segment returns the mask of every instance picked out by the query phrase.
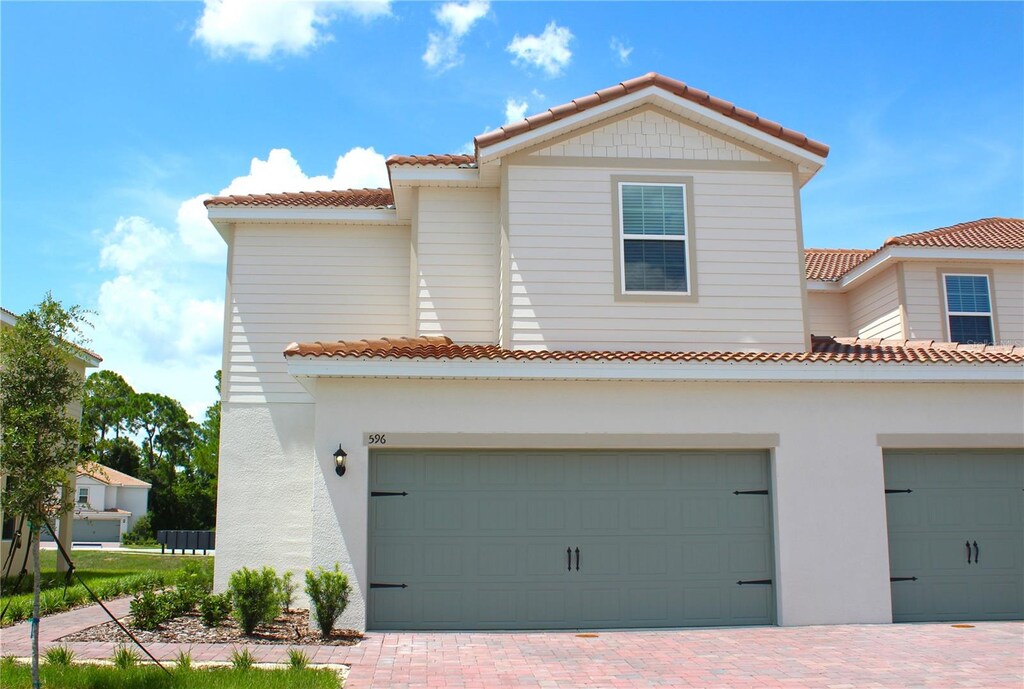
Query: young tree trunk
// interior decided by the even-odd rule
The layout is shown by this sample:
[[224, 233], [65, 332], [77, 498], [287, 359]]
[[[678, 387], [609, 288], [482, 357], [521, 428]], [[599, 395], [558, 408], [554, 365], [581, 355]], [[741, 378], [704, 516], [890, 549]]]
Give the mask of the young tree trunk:
[[33, 689], [39, 689], [41, 685], [39, 671], [39, 626], [41, 582], [39, 537], [42, 534], [37, 524], [32, 524], [30, 531], [30, 537], [34, 537], [31, 544], [33, 568], [33, 616], [31, 625], [32, 647], [32, 683]]

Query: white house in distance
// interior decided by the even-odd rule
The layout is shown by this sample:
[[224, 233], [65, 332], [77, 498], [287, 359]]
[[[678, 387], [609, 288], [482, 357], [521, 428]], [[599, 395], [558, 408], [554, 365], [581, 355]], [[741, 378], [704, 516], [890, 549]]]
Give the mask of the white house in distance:
[[137, 520], [148, 511], [148, 500], [151, 484], [129, 475], [98, 463], [92, 462], [80, 467], [77, 474], [73, 499], [73, 542], [120, 542], [125, 534], [131, 530]]
[[804, 250], [799, 192], [824, 167], [828, 146], [673, 79], [648, 73], [475, 138], [475, 155], [392, 156], [389, 188], [219, 197], [207, 201], [209, 216], [229, 245], [216, 581], [220, 589], [241, 565], [300, 570], [340, 563], [355, 589], [342, 624], [371, 629], [540, 629], [1007, 619], [1024, 618], [1024, 219], [992, 218], [894, 238], [877, 250]]

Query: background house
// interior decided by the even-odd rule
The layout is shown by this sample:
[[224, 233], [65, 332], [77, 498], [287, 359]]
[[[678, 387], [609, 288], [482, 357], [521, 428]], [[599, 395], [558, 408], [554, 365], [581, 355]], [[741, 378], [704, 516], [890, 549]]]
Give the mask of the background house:
[[[823, 169], [827, 145], [673, 79], [649, 73], [476, 137], [474, 155], [393, 156], [388, 162], [391, 188], [217, 197], [206, 201], [210, 218], [228, 243], [216, 582], [222, 589], [233, 569], [265, 565], [296, 570], [340, 563], [355, 587], [343, 624], [376, 629], [492, 629], [839, 623], [1024, 617], [1024, 427], [1024, 235], [1024, 220], [990, 219], [896, 238], [877, 250], [804, 250], [799, 193]], [[266, 509], [268, 484], [279, 501]]]
[[124, 535], [131, 530], [137, 520], [148, 511], [148, 501], [151, 484], [98, 463], [91, 463], [79, 468], [74, 488], [73, 533], [73, 542], [120, 542]]

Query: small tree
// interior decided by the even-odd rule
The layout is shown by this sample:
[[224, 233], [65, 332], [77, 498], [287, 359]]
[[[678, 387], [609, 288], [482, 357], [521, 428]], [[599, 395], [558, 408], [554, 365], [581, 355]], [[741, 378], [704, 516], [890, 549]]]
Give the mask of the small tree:
[[34, 582], [32, 686], [39, 687], [39, 668], [38, 627], [40, 588], [39, 537], [42, 526], [70, 507], [70, 496], [58, 493], [78, 461], [79, 422], [68, 414], [70, 404], [81, 398], [83, 383], [82, 376], [69, 366], [74, 357], [80, 356], [81, 326], [85, 321], [83, 311], [75, 306], [66, 309], [48, 293], [38, 306], [19, 317], [14, 326], [0, 330], [0, 429], [4, 468], [9, 482], [3, 496], [5, 513], [23, 515], [30, 522]]

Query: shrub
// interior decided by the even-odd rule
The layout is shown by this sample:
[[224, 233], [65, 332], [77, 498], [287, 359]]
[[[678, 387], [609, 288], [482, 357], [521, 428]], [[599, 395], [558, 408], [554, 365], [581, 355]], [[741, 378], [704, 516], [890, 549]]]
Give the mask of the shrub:
[[85, 589], [80, 586], [75, 586], [67, 588], [64, 598], [68, 607], [71, 608], [79, 606], [86, 602], [89, 598]]
[[11, 599], [6, 612], [6, 621], [13, 623], [22, 621], [31, 617], [32, 607], [32, 601], [31, 597], [20, 597]]
[[166, 607], [161, 597], [151, 591], [142, 591], [130, 602], [130, 610], [133, 626], [139, 629], [150, 631], [155, 629], [168, 619]]
[[48, 664], [56, 666], [69, 666], [73, 663], [76, 653], [66, 646], [60, 645], [49, 647], [45, 652], [45, 659]]
[[152, 525], [152, 520], [151, 513], [147, 512], [137, 519], [131, 530], [125, 534], [122, 540], [123, 544], [128, 545], [156, 545], [155, 532]]
[[297, 584], [293, 579], [293, 572], [287, 571], [277, 580], [277, 589], [281, 606], [286, 612], [289, 611], [294, 600], [294, 595], [297, 588]]
[[240, 652], [236, 649], [231, 652], [230, 661], [235, 670], [244, 671], [250, 670], [256, 662], [256, 659], [248, 649], [244, 649]]
[[112, 660], [115, 667], [122, 670], [126, 670], [137, 666], [140, 661], [140, 656], [136, 651], [123, 645], [119, 645], [115, 649]]
[[201, 593], [210, 593], [213, 588], [213, 572], [211, 563], [205, 560], [190, 560], [185, 562], [177, 575], [176, 583], [179, 589], [185, 589]]
[[290, 648], [288, 651], [288, 659], [290, 668], [294, 670], [302, 670], [306, 668], [310, 661], [309, 656], [299, 649]]
[[229, 594], [210, 594], [201, 599], [199, 603], [199, 609], [204, 624], [208, 627], [216, 627], [223, 623], [232, 612], [232, 606]]
[[279, 612], [280, 602], [277, 583], [278, 579], [272, 568], [265, 567], [260, 570], [251, 570], [243, 568], [233, 573], [229, 580], [228, 591], [231, 601], [235, 618], [246, 635], [250, 635], [259, 624], [272, 622]]
[[42, 591], [40, 595], [40, 611], [41, 615], [48, 615], [63, 611], [67, 608], [62, 589], [49, 589], [51, 590]]
[[320, 568], [315, 572], [307, 570], [305, 575], [306, 583], [305, 591], [309, 597], [311, 605], [311, 612], [321, 632], [322, 638], [328, 638], [336, 622], [346, 607], [350, 591], [347, 576], [340, 572], [337, 562], [332, 571]]

